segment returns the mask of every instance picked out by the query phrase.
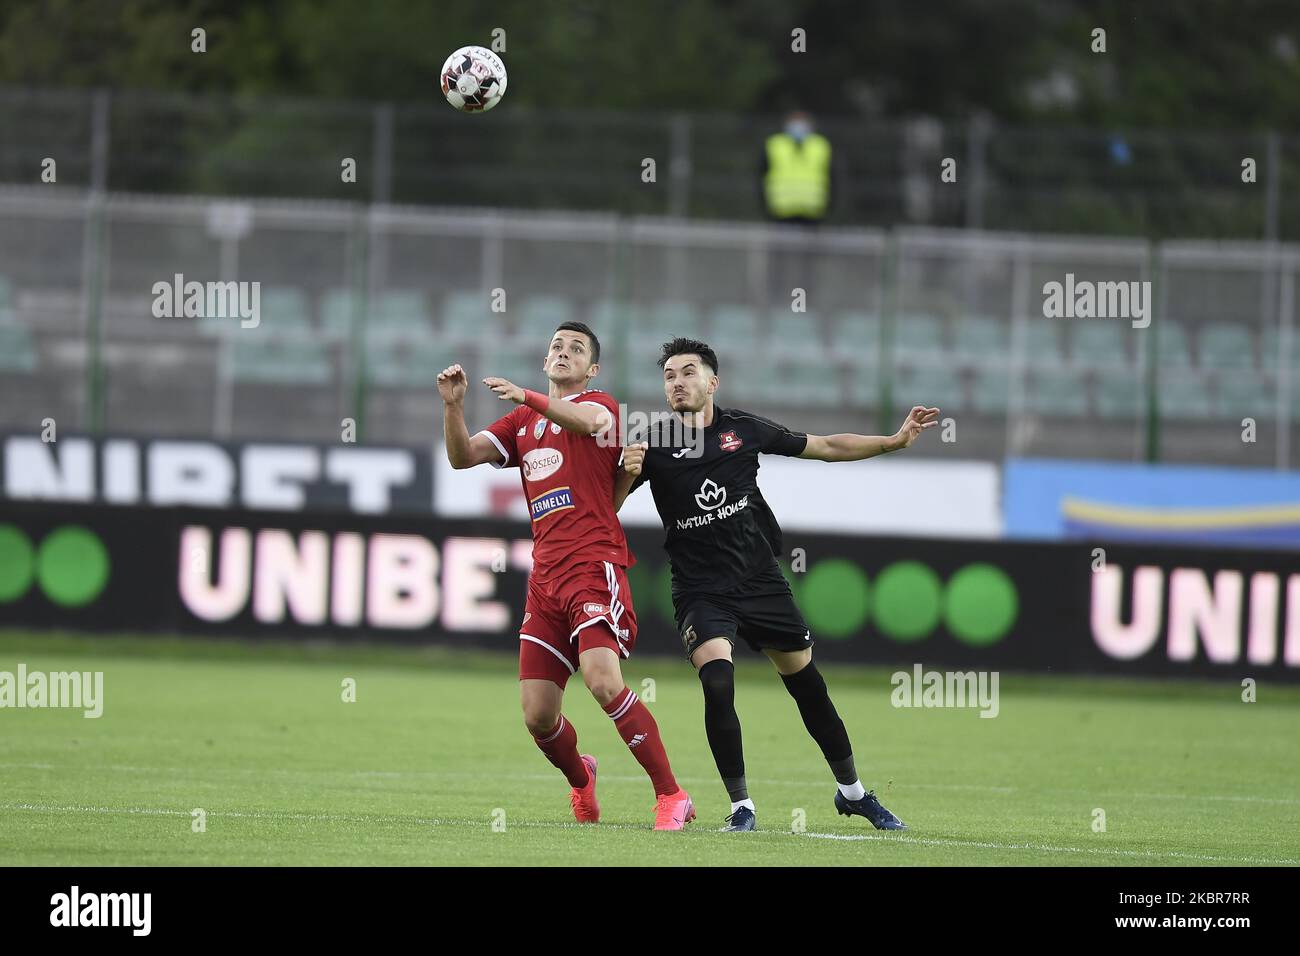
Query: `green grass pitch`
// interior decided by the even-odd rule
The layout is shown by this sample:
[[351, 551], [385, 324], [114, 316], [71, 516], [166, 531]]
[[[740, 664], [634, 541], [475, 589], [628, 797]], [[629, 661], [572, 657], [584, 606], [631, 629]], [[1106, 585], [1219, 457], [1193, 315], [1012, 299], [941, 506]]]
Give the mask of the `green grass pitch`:
[[[879, 834], [862, 820], [835, 815], [833, 780], [773, 670], [746, 652], [736, 674], [749, 777], [762, 833], [716, 833], [729, 806], [705, 742], [699, 686], [688, 665], [675, 659], [633, 658], [624, 671], [630, 687], [654, 679], [653, 703], [676, 773], [695, 799], [700, 817], [683, 833], [654, 833], [650, 784], [578, 679], [571, 683], [565, 711], [578, 729], [580, 748], [600, 758], [601, 825], [581, 828], [571, 821], [567, 786], [531, 743], [520, 718], [512, 657], [415, 649], [49, 635], [9, 631], [0, 636], [0, 669], [104, 671], [105, 706], [99, 720], [68, 710], [0, 709], [0, 865], [476, 865], [480, 864], [727, 865], [1187, 865], [1300, 863], [1300, 734], [1300, 689], [1261, 685], [1256, 703], [1243, 703], [1237, 682], [1153, 682], [1002, 675], [1000, 715], [983, 720], [975, 710], [895, 709], [889, 702], [889, 668], [823, 667], [853, 742], [862, 778], [911, 828], [903, 834]], [[343, 679], [356, 679], [356, 703], [342, 701]], [[206, 832], [193, 832], [191, 810], [206, 811]], [[1105, 832], [1093, 830], [1096, 809], [1105, 812]], [[805, 832], [791, 832], [801, 814]]]

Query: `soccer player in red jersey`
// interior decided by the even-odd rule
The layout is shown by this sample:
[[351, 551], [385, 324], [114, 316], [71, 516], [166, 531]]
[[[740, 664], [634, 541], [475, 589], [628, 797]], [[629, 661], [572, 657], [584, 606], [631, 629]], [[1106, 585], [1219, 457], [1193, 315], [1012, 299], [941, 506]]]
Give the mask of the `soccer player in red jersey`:
[[656, 794], [656, 830], [679, 830], [696, 815], [691, 798], [675, 781], [655, 719], [621, 676], [620, 659], [630, 657], [638, 629], [625, 569], [634, 562], [611, 502], [622, 451], [617, 440], [619, 407], [608, 393], [588, 387], [599, 370], [599, 341], [583, 322], [561, 324], [550, 341], [543, 368], [549, 380], [548, 395], [525, 389], [501, 378], [484, 378], [483, 383], [517, 408], [471, 437], [463, 418], [467, 376], [460, 365], [449, 366], [436, 377], [444, 406], [444, 431], [449, 462], [457, 469], [488, 463], [496, 467], [519, 467], [534, 537], [533, 561], [520, 637], [520, 685], [525, 724], [540, 749], [571, 783], [571, 805], [578, 822], [598, 822], [595, 757], [578, 752], [576, 731], [561, 711], [565, 684], [577, 670], [651, 780]]

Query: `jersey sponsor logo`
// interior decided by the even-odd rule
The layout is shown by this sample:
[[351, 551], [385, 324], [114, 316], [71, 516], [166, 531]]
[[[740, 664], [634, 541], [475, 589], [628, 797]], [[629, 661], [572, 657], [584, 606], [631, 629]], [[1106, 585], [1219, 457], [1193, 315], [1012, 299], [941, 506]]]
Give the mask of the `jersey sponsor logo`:
[[726, 486], [720, 487], [710, 479], [706, 479], [702, 484], [699, 491], [695, 496], [696, 505], [706, 512], [719, 507], [726, 503]]
[[545, 431], [545, 428], [547, 423], [545, 418], [539, 418], [534, 427], [534, 437], [536, 440], [540, 440]]
[[539, 481], [549, 477], [557, 472], [563, 464], [563, 453], [556, 449], [544, 448], [539, 448], [526, 453], [521, 460], [521, 468], [524, 478], [529, 481]]
[[743, 441], [739, 438], [734, 430], [719, 434], [719, 440], [720, 446], [723, 451], [731, 452], [739, 448], [743, 445]]
[[[716, 520], [723, 520], [746, 508], [748, 503], [747, 495], [729, 504], [714, 504], [707, 507], [715, 510], [708, 510], [705, 514], [695, 515], [685, 519], [678, 519], [676, 523], [677, 530], [688, 530], [708, 526]], [[710, 480], [705, 484], [713, 484]], [[701, 496], [697, 495], [697, 502]], [[702, 503], [700, 507], [706, 507]]]
[[585, 614], [592, 615], [603, 615], [607, 614], [611, 611], [608, 606], [598, 603], [590, 602], [584, 604], [583, 610]]
[[571, 488], [567, 486], [551, 489], [539, 496], [530, 500], [529, 508], [532, 521], [536, 522], [554, 513], [565, 510], [570, 510], [575, 508]]

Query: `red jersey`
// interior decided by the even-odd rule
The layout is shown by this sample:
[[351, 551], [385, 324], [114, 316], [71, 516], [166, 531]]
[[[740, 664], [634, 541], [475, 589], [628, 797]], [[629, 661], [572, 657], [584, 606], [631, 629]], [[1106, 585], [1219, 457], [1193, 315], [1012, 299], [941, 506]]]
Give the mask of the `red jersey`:
[[[608, 561], [625, 569], [635, 563], [612, 503], [614, 484], [623, 450], [615, 444], [603, 445], [595, 437], [568, 431], [526, 405], [520, 405], [479, 433], [487, 436], [506, 460], [494, 467], [518, 467], [531, 520], [534, 541], [532, 577], [538, 583], [546, 583], [577, 564]], [[608, 435], [619, 435], [619, 407], [610, 394], [599, 390], [588, 390], [563, 398], [608, 409], [614, 421]]]

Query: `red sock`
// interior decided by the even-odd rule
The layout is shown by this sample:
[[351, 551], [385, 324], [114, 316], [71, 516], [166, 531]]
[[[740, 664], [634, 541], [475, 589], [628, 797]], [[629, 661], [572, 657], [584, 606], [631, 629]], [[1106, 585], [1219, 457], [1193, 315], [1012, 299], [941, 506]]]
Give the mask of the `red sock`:
[[578, 788], [586, 786], [589, 780], [589, 775], [586, 765], [581, 759], [577, 746], [577, 734], [572, 725], [561, 715], [558, 723], [549, 734], [542, 737], [534, 736], [534, 741], [550, 762], [563, 773], [571, 786]]
[[620, 735], [638, 761], [650, 777], [657, 795], [676, 793], [679, 788], [671, 769], [656, 722], [648, 709], [630, 689], [626, 689], [613, 702], [603, 709], [614, 722]]

